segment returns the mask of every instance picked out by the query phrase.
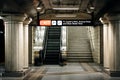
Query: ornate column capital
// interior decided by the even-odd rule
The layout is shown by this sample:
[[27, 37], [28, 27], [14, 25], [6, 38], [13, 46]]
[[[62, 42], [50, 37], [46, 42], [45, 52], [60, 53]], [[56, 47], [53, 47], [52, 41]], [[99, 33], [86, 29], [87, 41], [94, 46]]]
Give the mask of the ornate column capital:
[[32, 18], [26, 18], [23, 23], [24, 25], [28, 25], [32, 20]]
[[100, 20], [102, 24], [108, 24], [109, 22], [108, 18], [105, 16], [103, 17], [101, 17]]
[[19, 22], [23, 22], [27, 17], [27, 15], [25, 14], [16, 14], [12, 15], [9, 15], [5, 17], [4, 16], [4, 21], [7, 22], [11, 21], [12, 23], [12, 21]]

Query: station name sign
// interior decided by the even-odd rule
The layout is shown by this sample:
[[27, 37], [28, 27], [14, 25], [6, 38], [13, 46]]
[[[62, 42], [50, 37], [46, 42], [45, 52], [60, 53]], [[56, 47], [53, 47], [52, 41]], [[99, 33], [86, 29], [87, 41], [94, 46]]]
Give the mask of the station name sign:
[[40, 20], [40, 26], [92, 26], [93, 24], [92, 20]]

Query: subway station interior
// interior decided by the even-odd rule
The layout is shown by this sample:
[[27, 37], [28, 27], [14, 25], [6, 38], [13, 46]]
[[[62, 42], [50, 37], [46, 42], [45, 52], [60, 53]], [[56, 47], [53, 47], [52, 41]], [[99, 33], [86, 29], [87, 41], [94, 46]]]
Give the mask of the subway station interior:
[[120, 22], [120, 0], [0, 0], [0, 80], [120, 80]]

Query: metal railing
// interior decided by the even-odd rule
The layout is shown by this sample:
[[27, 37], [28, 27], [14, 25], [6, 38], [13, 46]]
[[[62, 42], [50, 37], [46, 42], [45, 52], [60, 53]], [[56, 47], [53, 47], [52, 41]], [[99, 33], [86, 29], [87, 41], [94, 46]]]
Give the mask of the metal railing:
[[44, 38], [44, 42], [43, 46], [44, 46], [43, 50], [44, 52], [43, 51], [42, 61], [46, 60], [45, 59], [46, 53], [47, 42], [48, 38], [48, 27], [46, 27], [45, 35]]
[[67, 46], [67, 42], [66, 44], [67, 35], [66, 37], [67, 31], [66, 26], [62, 26], [61, 29], [61, 37], [60, 41], [61, 39], [60, 43], [61, 41], [60, 46], [61, 58], [62, 63], [65, 59], [66, 61], [66, 56]]
[[[60, 48], [61, 50], [62, 42], [62, 37], [61, 32], [62, 34], [62, 29], [61, 27], [60, 39]], [[60, 49], [59, 58], [59, 63], [61, 63], [62, 55], [61, 51]]]
[[94, 51], [94, 46], [93, 35], [92, 37], [93, 34], [91, 28], [91, 27], [86, 28], [88, 29], [88, 33], [90, 44], [90, 46], [93, 53]]

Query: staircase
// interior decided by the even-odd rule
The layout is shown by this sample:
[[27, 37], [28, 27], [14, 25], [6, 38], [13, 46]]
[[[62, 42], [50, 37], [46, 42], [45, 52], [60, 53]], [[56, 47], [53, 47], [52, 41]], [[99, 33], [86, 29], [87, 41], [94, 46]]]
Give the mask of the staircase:
[[87, 33], [88, 35], [87, 30], [87, 28], [85, 27], [79, 27], [75, 26], [77, 27], [69, 27], [68, 30], [68, 50], [67, 61], [70, 62], [93, 62], [92, 56], [92, 52], [91, 51], [89, 39]]
[[44, 64], [59, 64], [59, 60], [60, 50], [60, 37], [61, 31], [61, 27], [48, 27], [48, 31], [46, 43], [46, 47], [45, 51], [46, 49], [45, 54], [46, 54], [45, 57]]

